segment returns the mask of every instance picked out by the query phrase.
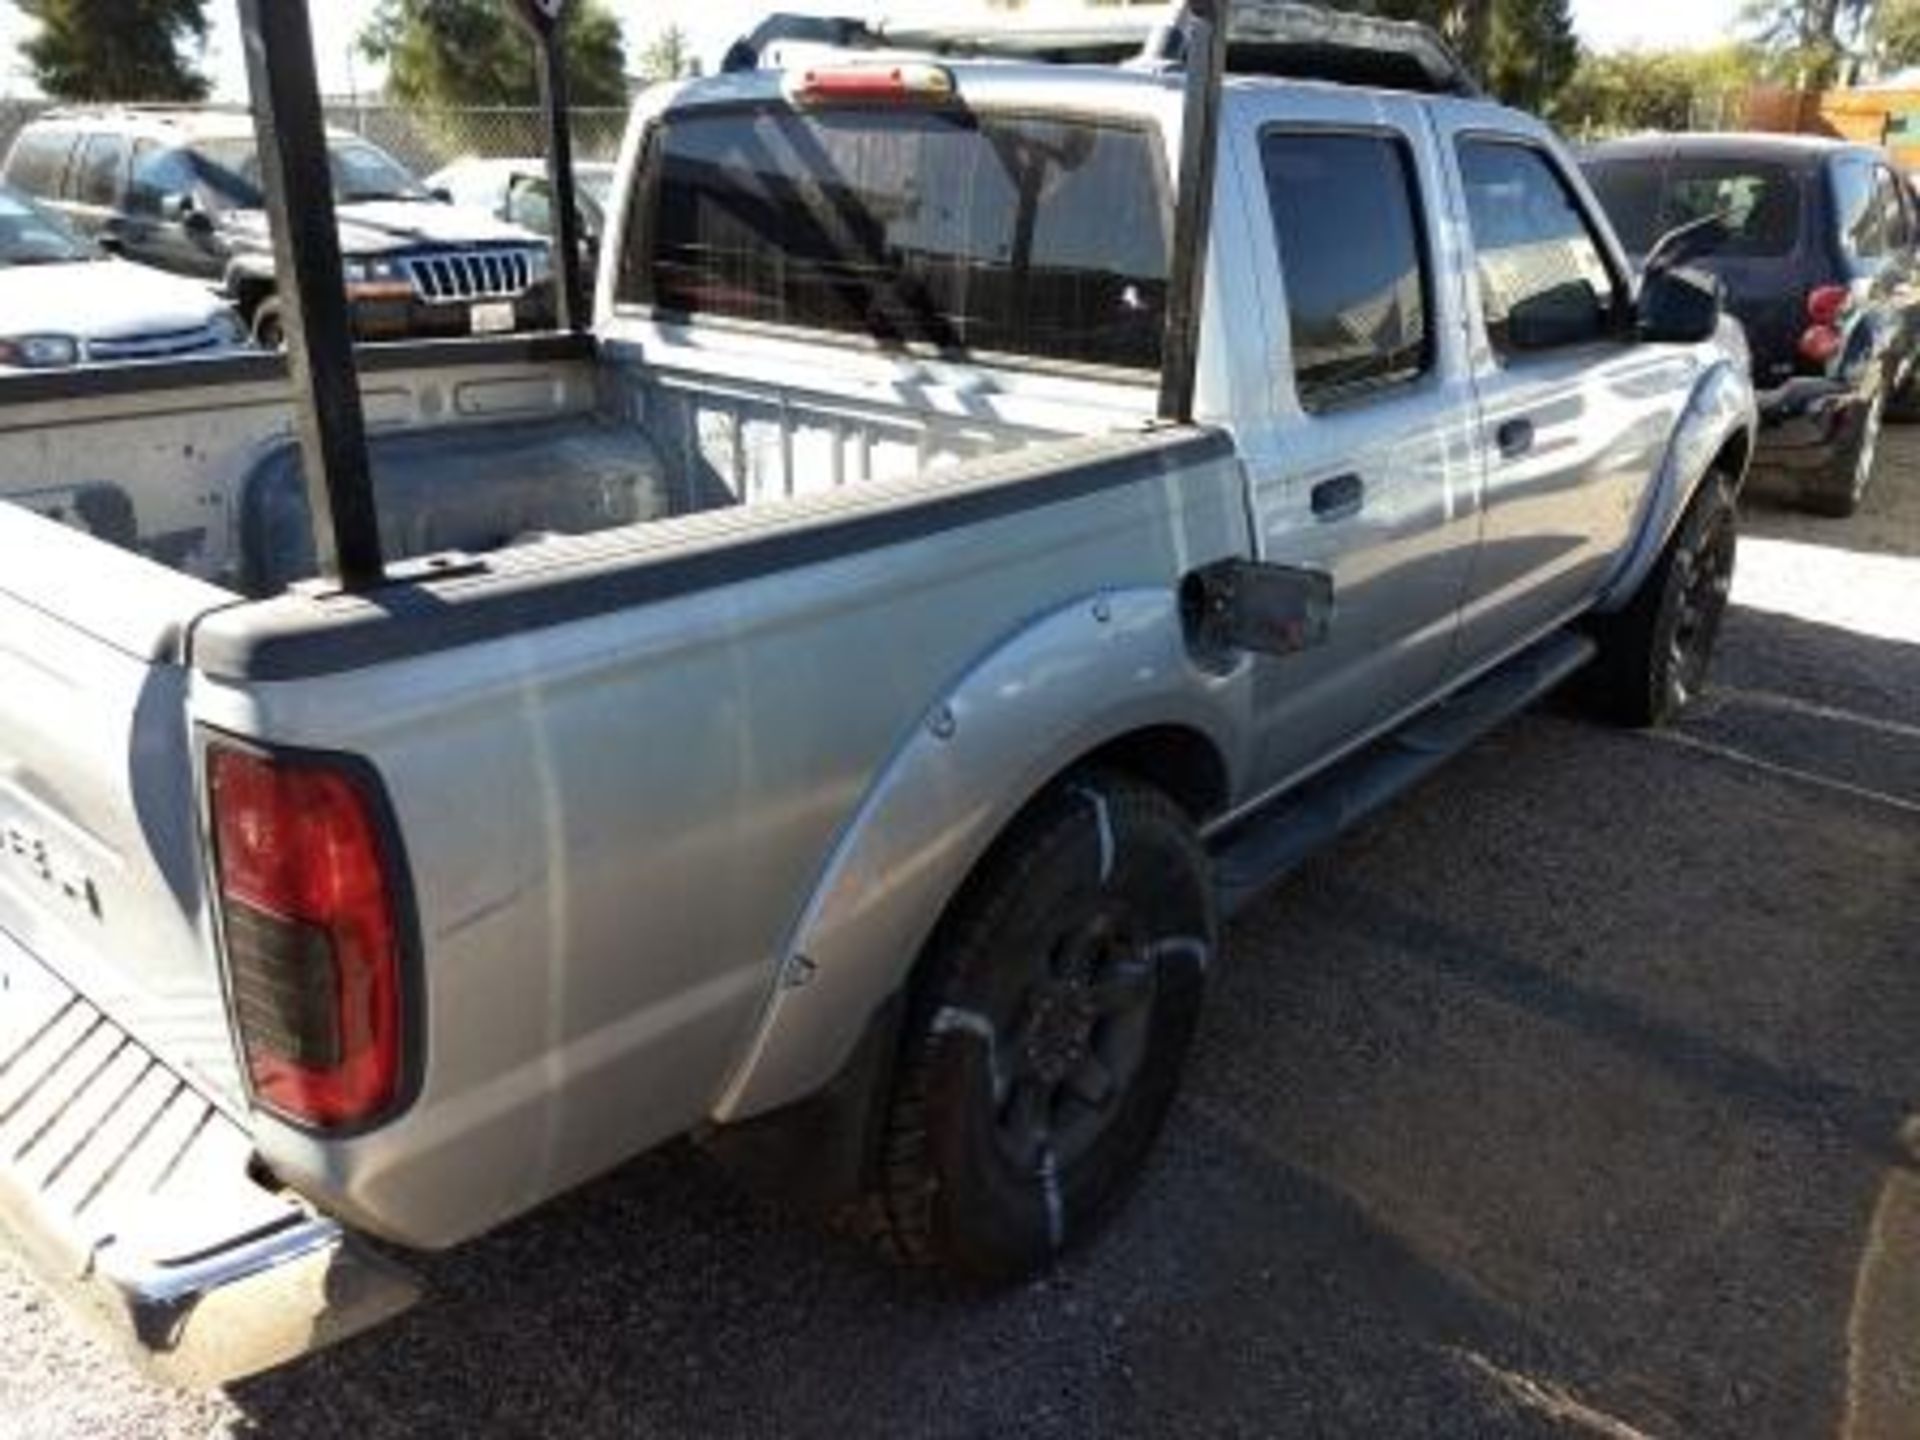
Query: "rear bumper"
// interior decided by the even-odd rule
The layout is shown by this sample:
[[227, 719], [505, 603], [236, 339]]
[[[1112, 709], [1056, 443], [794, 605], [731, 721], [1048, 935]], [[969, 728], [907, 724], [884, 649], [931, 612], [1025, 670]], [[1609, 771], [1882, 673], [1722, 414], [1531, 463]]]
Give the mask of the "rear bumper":
[[0, 1229], [50, 1287], [110, 1328], [162, 1377], [180, 1384], [213, 1385], [273, 1367], [390, 1318], [418, 1299], [418, 1283], [331, 1219], [255, 1176], [248, 1133], [0, 930]]

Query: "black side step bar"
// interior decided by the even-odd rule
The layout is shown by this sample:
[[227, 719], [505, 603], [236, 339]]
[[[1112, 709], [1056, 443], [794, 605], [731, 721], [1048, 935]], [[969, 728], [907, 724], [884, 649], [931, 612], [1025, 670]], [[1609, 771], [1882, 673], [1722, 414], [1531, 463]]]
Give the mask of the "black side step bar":
[[1388, 735], [1342, 761], [1227, 830], [1215, 840], [1215, 884], [1222, 915], [1231, 916], [1327, 844], [1437, 769], [1441, 764], [1535, 702], [1583, 666], [1596, 652], [1591, 638], [1567, 630], [1534, 645]]

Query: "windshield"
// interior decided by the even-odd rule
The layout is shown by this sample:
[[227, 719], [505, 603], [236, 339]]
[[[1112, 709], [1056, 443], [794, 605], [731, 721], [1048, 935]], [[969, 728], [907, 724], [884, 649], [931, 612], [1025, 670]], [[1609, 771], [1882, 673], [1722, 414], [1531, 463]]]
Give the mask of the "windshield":
[[40, 208], [13, 190], [0, 189], [0, 267], [67, 263], [97, 259], [99, 254], [59, 217]]
[[1790, 254], [1797, 248], [1800, 230], [1800, 190], [1794, 172], [1785, 165], [1741, 159], [1682, 155], [1666, 158], [1594, 160], [1585, 169], [1625, 247], [1635, 256], [1645, 256], [1661, 236], [1676, 227], [1714, 215], [1723, 216], [1731, 234], [1715, 251], [1717, 255], [1775, 258]]
[[[388, 199], [425, 201], [433, 198], [423, 185], [396, 160], [368, 142], [355, 139], [329, 141], [328, 158], [336, 203]], [[230, 206], [257, 209], [264, 203], [260, 188], [260, 172], [255, 142], [250, 136], [204, 142], [200, 147], [206, 180]]]

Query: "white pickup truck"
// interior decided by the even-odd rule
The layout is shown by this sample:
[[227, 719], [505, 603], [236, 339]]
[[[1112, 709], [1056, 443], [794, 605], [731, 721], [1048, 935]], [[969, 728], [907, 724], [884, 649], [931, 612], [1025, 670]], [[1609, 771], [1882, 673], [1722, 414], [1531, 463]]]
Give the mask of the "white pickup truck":
[[[795, 1181], [898, 1258], [1010, 1278], [1088, 1233], [1142, 1163], [1178, 1081], [1225, 914], [1319, 843], [1566, 676], [1624, 721], [1663, 722], [1701, 682], [1726, 597], [1755, 412], [1740, 334], [1685, 271], [1632, 272], [1577, 169], [1545, 125], [1474, 97], [1424, 34], [1251, 3], [1236, 8], [1210, 115], [1178, 58], [1205, 29], [1113, 19], [1102, 41], [835, 32], [834, 45], [749, 46], [742, 70], [643, 97], [623, 153], [590, 336], [362, 350], [382, 570], [349, 586], [324, 574], [279, 358], [0, 379], [0, 852], [0, 1212], [46, 1271], [105, 1306], [173, 1374], [214, 1379], [273, 1364], [390, 1315], [413, 1295], [398, 1250], [452, 1246], [667, 1138], [690, 1133]], [[1181, 275], [1203, 274], [1191, 420], [1160, 398], [1179, 362]], [[1182, 124], [1196, 113], [1218, 132], [1199, 172]], [[1211, 227], [1182, 221], [1211, 171]]]

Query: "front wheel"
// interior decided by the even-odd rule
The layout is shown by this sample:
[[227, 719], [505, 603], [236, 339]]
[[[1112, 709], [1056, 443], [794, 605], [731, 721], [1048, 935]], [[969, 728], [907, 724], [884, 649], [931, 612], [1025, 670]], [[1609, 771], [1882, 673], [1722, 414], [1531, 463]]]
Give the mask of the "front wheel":
[[1169, 1109], [1192, 1037], [1217, 929], [1207, 859], [1185, 814], [1162, 793], [1122, 776], [1091, 772], [1062, 784], [1037, 801], [990, 853], [941, 926], [918, 971], [887, 1120], [884, 1172], [868, 1213], [870, 1235], [891, 1258], [993, 1281], [1015, 1280], [1046, 1265], [1063, 1246], [1092, 1232], [1137, 1174]]
[[251, 323], [252, 336], [255, 344], [262, 349], [276, 351], [285, 348], [285, 334], [280, 301], [270, 297], [263, 300], [256, 306]]
[[1587, 694], [1606, 715], [1620, 723], [1644, 728], [1671, 723], [1703, 688], [1729, 599], [1737, 551], [1737, 509], [1732, 489], [1722, 475], [1708, 475], [1659, 561], [1624, 610], [1596, 619], [1593, 628], [1600, 650], [1586, 677]]

